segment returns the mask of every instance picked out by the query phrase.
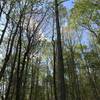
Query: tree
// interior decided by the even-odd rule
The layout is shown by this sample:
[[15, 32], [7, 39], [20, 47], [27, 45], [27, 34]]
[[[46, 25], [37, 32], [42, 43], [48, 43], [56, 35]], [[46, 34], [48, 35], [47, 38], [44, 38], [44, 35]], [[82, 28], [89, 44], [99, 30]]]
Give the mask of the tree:
[[57, 86], [57, 90], [58, 100], [65, 100], [66, 99], [65, 92], [65, 88], [64, 75], [64, 70], [63, 57], [62, 52], [61, 39], [60, 27], [59, 22], [59, 15], [58, 6], [58, 2], [59, 1], [55, 0], [55, 11], [56, 23], [57, 37], [57, 56], [56, 57], [57, 61], [56, 70], [57, 80], [56, 78]]

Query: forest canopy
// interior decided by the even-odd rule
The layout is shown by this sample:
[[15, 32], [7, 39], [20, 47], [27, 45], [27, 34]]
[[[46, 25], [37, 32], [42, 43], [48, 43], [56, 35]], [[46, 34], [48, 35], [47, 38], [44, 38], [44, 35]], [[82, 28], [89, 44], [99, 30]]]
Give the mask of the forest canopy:
[[0, 100], [100, 100], [100, 41], [100, 0], [0, 0]]

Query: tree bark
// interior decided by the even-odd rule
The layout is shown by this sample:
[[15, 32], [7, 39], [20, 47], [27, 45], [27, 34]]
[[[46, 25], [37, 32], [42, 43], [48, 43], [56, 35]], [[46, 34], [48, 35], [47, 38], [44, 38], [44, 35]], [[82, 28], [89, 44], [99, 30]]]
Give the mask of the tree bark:
[[65, 88], [64, 75], [64, 69], [63, 58], [62, 51], [61, 38], [60, 28], [59, 19], [58, 3], [57, 0], [55, 0], [55, 9], [56, 23], [57, 37], [57, 57], [56, 55], [57, 59], [57, 64], [56, 68], [57, 82], [56, 80], [57, 84], [57, 94], [58, 100], [66, 100], [65, 92]]

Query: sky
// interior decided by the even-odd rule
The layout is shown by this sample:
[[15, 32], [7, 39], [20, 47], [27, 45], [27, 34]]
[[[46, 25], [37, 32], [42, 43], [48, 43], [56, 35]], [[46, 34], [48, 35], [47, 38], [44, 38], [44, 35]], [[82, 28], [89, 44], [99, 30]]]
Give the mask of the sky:
[[74, 5], [74, 0], [67, 0], [69, 1], [66, 0], [65, 4], [64, 2], [64, 7], [65, 5], [67, 9], [71, 9]]

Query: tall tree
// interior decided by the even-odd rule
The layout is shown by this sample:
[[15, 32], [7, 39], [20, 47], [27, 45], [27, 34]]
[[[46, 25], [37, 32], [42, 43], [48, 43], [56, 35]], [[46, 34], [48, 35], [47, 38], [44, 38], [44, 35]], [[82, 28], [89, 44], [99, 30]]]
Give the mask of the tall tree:
[[66, 97], [65, 92], [66, 94], [65, 89], [64, 74], [64, 70], [63, 57], [62, 52], [61, 37], [60, 29], [59, 18], [58, 3], [58, 2], [59, 1], [55, 0], [55, 10], [56, 24], [57, 38], [57, 49], [56, 47], [57, 53], [56, 57], [57, 61], [56, 70], [57, 79], [56, 77], [57, 87], [57, 94], [58, 98], [56, 99], [61, 100], [66, 100]]

